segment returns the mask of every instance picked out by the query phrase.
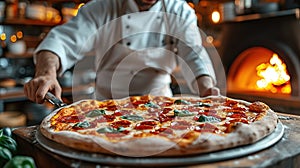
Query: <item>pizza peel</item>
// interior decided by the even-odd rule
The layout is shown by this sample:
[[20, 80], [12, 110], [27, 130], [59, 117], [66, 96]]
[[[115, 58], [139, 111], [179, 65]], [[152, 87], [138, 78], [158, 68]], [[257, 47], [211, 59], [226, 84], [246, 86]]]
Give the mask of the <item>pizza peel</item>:
[[214, 152], [207, 153], [196, 155], [191, 155], [176, 157], [160, 157], [156, 156], [142, 157], [130, 157], [115, 155], [110, 155], [98, 153], [86, 152], [81, 151], [67, 147], [61, 144], [55, 142], [44, 137], [38, 127], [36, 134], [36, 140], [42, 147], [51, 152], [58, 155], [72, 159], [99, 164], [119, 166], [128, 166], [132, 167], [149, 166], [151, 167], [156, 166], [183, 166], [210, 163], [227, 160], [234, 159], [241, 157], [247, 156], [254, 153], [258, 152], [271, 147], [281, 140], [284, 134], [284, 126], [280, 121], [277, 126], [273, 132], [269, 135], [262, 139], [252, 144], [242, 146]]

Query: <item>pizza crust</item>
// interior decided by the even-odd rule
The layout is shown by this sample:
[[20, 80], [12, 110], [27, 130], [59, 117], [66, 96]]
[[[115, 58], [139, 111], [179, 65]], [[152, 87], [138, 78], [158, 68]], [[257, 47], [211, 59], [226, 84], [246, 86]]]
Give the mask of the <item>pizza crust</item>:
[[120, 155], [134, 157], [140, 157], [151, 156], [155, 155], [158, 156], [171, 148], [176, 148], [177, 144], [173, 142], [156, 137], [149, 137], [142, 139], [134, 139], [127, 141], [123, 141], [116, 143], [110, 142], [102, 138], [96, 136], [88, 135], [84, 136], [81, 134], [74, 132], [60, 131], [62, 132], [53, 132], [51, 133], [47, 131], [42, 127], [40, 127], [41, 133], [48, 138], [54, 141], [69, 147], [80, 150], [88, 152], [92, 152], [108, 154], [113, 155]]
[[211, 134], [209, 133], [204, 136], [204, 135], [201, 136], [187, 149], [188, 153], [192, 153], [194, 154], [201, 153], [205, 153], [214, 151], [227, 149], [237, 147], [254, 143], [260, 140], [273, 132], [275, 129], [277, 125], [278, 119], [276, 114], [271, 110], [267, 113], [267, 116], [261, 120], [258, 121], [250, 124], [249, 125], [241, 123], [238, 123], [235, 131], [231, 133], [226, 136], [219, 136], [215, 134]]
[[[180, 142], [176, 143], [166, 138], [153, 136], [145, 138], [137, 138], [116, 142], [111, 142], [104, 138], [98, 136], [88, 135], [83, 135], [76, 132], [66, 131], [55, 131], [52, 129], [49, 121], [59, 110], [59, 108], [45, 118], [40, 125], [40, 130], [42, 134], [51, 140], [72, 148], [89, 152], [94, 152], [115, 155], [121, 155], [133, 157], [156, 156], [177, 156], [199, 154], [221, 150], [227, 149], [240, 146], [254, 143], [270, 134], [276, 128], [278, 121], [276, 113], [270, 109], [268, 111], [266, 115], [262, 119], [249, 124], [238, 123], [235, 128], [235, 131], [225, 136], [211, 133], [203, 133], [190, 144], [186, 147], [181, 147]], [[238, 101], [249, 104], [249, 102], [237, 100]], [[80, 101], [71, 105], [75, 105], [81, 102]]]

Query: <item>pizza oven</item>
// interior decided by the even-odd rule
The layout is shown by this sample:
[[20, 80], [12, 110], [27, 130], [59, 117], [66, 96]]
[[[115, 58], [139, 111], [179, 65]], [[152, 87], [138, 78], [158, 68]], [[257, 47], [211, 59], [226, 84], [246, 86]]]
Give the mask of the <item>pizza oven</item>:
[[221, 44], [219, 51], [222, 61], [224, 65], [227, 77], [227, 92], [229, 96], [246, 99], [251, 101], [260, 100], [265, 102], [271, 105], [273, 109], [283, 111], [300, 108], [300, 18], [300, 9], [293, 9], [286, 11], [280, 11], [275, 14], [267, 14], [238, 16], [233, 20], [222, 23]]

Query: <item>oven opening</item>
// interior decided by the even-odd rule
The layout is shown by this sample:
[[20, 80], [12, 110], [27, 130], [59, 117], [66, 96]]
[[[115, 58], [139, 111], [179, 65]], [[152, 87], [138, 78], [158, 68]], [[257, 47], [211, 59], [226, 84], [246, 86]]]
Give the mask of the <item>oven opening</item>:
[[253, 47], [247, 49], [240, 53], [231, 66], [228, 72], [227, 83], [228, 81], [228, 92], [243, 92], [260, 93], [273, 94], [285, 96], [287, 95], [290, 96], [292, 92], [291, 81], [291, 77], [289, 71], [288, 73], [287, 65], [279, 54], [269, 49], [262, 47]]

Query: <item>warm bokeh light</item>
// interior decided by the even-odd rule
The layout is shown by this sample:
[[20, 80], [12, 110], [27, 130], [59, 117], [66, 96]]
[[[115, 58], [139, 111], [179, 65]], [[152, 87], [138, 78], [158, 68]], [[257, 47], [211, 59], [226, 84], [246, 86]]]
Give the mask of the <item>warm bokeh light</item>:
[[219, 23], [221, 19], [221, 16], [219, 11], [213, 11], [211, 15], [211, 20], [212, 18], [213, 23]]
[[289, 76], [287, 71], [286, 64], [282, 62], [282, 61], [278, 56], [278, 55], [274, 53], [272, 57], [269, 62], [270, 63], [263, 63], [259, 65], [256, 67], [257, 73], [257, 74], [261, 79], [256, 82], [257, 88], [261, 90], [265, 90], [269, 91], [273, 93], [282, 93], [289, 94], [291, 93], [290, 76]]
[[53, 18], [53, 12], [51, 11], [46, 11], [46, 20], [49, 21]]
[[17, 38], [19, 39], [23, 38], [23, 32], [21, 31], [17, 31], [16, 34]]
[[12, 35], [10, 38], [10, 41], [14, 43], [15, 42], [17, 41], [17, 36], [16, 35]]
[[0, 39], [3, 41], [7, 40], [6, 39], [6, 35], [7, 34], [3, 33], [0, 35]]
[[56, 15], [54, 18], [54, 22], [57, 23], [61, 22], [61, 16], [60, 15]]

